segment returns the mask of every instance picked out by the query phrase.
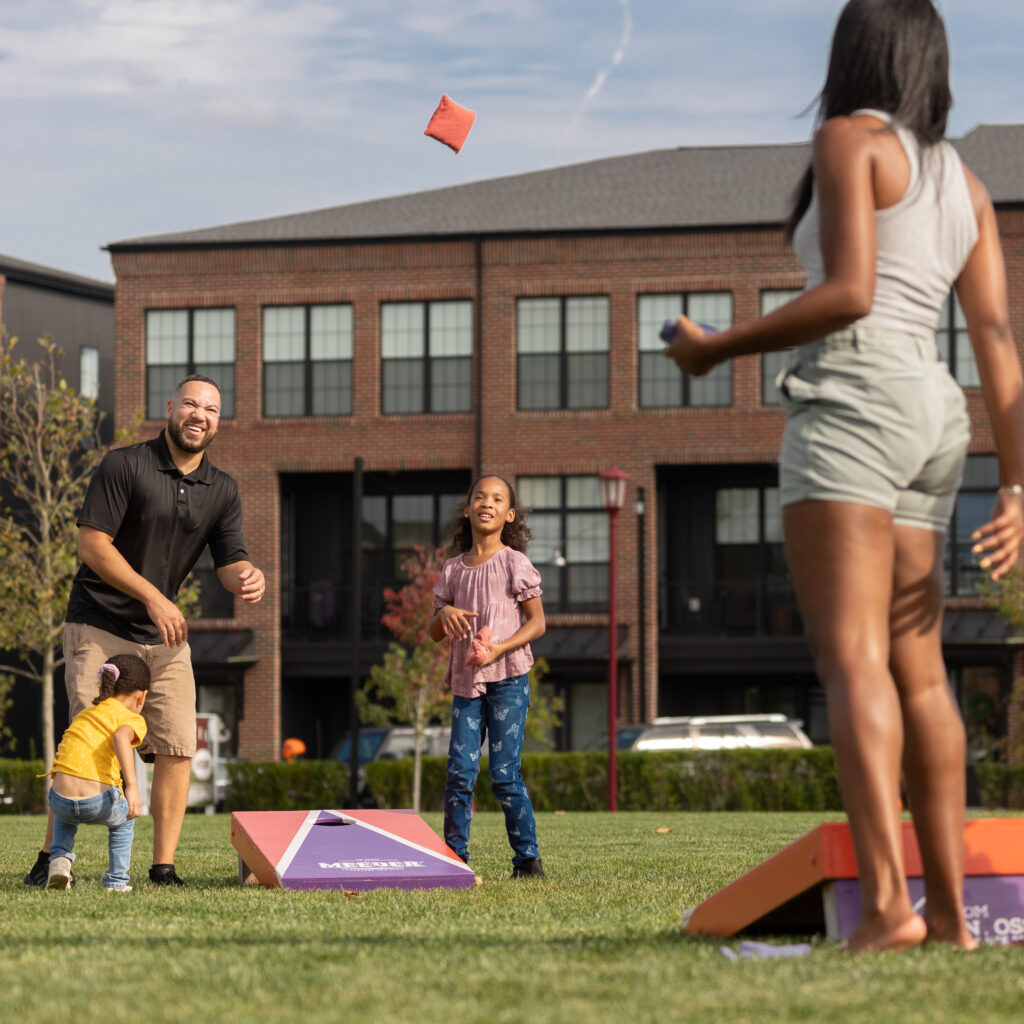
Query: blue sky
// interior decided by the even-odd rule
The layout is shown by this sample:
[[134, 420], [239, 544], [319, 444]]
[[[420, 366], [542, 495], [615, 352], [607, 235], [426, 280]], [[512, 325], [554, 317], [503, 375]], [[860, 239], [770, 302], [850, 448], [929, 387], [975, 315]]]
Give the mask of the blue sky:
[[[0, 253], [112, 281], [105, 243], [133, 237], [320, 208], [627, 153], [676, 146], [798, 141], [808, 138], [812, 120], [799, 116], [820, 88], [838, 0], [196, 0], [0, 0], [0, 108], [3, 112], [3, 201], [0, 205]], [[948, 0], [940, 4], [951, 35], [955, 105], [949, 134], [961, 135], [980, 123], [1024, 122], [1024, 5], [1018, 0]], [[476, 124], [459, 156], [422, 134], [442, 92], [477, 112]]]

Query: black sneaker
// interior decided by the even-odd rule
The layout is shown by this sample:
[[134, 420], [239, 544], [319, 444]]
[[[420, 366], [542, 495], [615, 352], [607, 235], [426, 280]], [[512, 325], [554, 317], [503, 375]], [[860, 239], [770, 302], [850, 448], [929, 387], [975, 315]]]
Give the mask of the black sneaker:
[[[35, 863], [23, 879], [24, 885], [42, 888], [48, 888], [50, 855], [49, 851], [40, 851]], [[68, 887], [73, 887], [75, 883], [74, 871], [70, 869]]]
[[48, 873], [50, 856], [49, 852], [40, 850], [36, 861], [23, 879], [25, 885], [42, 888], [46, 888], [48, 884]]
[[186, 883], [177, 875], [173, 864], [163, 864], [159, 865], [153, 865], [149, 870], [149, 879], [151, 884], [159, 886], [185, 886]]
[[512, 878], [540, 877], [541, 878], [546, 877], [542, 865], [541, 858], [538, 857], [524, 861], [518, 864], [513, 864]]

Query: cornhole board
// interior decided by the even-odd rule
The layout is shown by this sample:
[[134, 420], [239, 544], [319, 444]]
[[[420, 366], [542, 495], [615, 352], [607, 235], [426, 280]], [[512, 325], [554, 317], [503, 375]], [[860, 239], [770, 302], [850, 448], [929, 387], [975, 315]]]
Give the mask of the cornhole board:
[[[840, 940], [851, 935], [859, 915], [859, 884], [851, 835], [847, 823], [822, 824], [684, 914], [684, 927], [689, 933], [729, 937], [743, 931], [780, 932], [825, 932], [829, 939]], [[968, 926], [979, 943], [1005, 944], [1024, 940], [1024, 818], [989, 818], [968, 821], [965, 826], [965, 864], [964, 905]], [[919, 911], [925, 905], [921, 858], [912, 824], [904, 821], [902, 831], [903, 855], [910, 896]]]
[[322, 810], [234, 813], [231, 817], [231, 841], [239, 857], [239, 882], [255, 881], [269, 888], [363, 891], [380, 888], [417, 889], [442, 888], [470, 888], [476, 884], [476, 875], [444, 843], [419, 815], [410, 810]]

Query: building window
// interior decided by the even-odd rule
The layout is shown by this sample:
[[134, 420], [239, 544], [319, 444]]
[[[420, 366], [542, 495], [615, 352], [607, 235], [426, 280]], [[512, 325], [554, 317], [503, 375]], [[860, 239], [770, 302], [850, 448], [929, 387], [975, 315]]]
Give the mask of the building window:
[[996, 455], [976, 455], [967, 457], [962, 485], [957, 497], [947, 539], [944, 570], [946, 593], [952, 595], [977, 595], [977, 585], [985, 579], [985, 572], [978, 567], [978, 558], [971, 553], [973, 542], [970, 536], [977, 528], [991, 519], [1000, 483], [998, 461]]
[[218, 383], [221, 393], [221, 419], [233, 417], [235, 390], [235, 311], [231, 308], [204, 309], [149, 310], [146, 314], [147, 418], [157, 420], [164, 419], [166, 405], [179, 381], [190, 374], [206, 375]]
[[300, 416], [335, 416], [352, 414], [353, 315], [351, 304], [329, 305], [265, 307], [263, 311], [263, 413], [265, 417]]
[[601, 611], [607, 609], [609, 547], [608, 514], [601, 506], [597, 476], [519, 477], [518, 484], [520, 506], [532, 509], [528, 522], [533, 538], [530, 545], [530, 557], [541, 573], [545, 608], [550, 612], [578, 612]]
[[99, 399], [100, 387], [100, 371], [99, 348], [84, 345], [79, 352], [79, 392], [81, 396], [95, 401]]
[[[763, 405], [780, 405], [780, 397], [775, 382], [776, 377], [786, 367], [793, 348], [790, 347], [761, 354], [761, 400]], [[761, 291], [760, 310], [762, 316], [769, 314], [802, 294], [800, 289], [775, 289]]]
[[473, 341], [472, 318], [472, 301], [440, 301], [421, 303], [383, 303], [381, 307], [382, 414], [395, 414], [467, 412], [472, 408], [471, 374]]
[[941, 311], [936, 333], [936, 340], [940, 357], [948, 363], [953, 376], [962, 387], [980, 387], [980, 379], [968, 333], [965, 316], [955, 293], [951, 293], [947, 298]]
[[663, 355], [664, 343], [659, 334], [665, 320], [673, 320], [681, 314], [720, 330], [732, 325], [732, 295], [727, 292], [643, 295], [638, 298], [639, 404], [642, 408], [672, 407], [727, 406], [731, 404], [732, 377], [731, 360], [719, 365], [702, 378], [680, 373]]
[[583, 297], [522, 298], [517, 301], [517, 338], [518, 408], [522, 410], [607, 408], [609, 391], [609, 302], [606, 296]]

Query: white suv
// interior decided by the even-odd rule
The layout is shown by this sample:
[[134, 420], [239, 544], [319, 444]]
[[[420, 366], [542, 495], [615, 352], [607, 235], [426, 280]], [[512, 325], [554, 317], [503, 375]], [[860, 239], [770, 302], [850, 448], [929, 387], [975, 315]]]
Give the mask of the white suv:
[[652, 724], [642, 731], [633, 745], [634, 750], [710, 750], [740, 748], [780, 748], [803, 749], [811, 748], [813, 744], [801, 728], [802, 722], [779, 713], [778, 714], [664, 717], [655, 718]]

